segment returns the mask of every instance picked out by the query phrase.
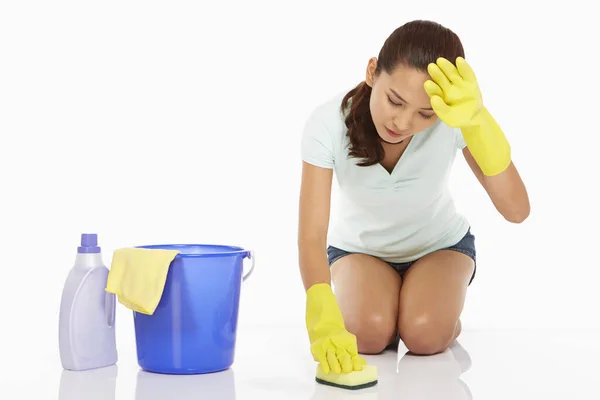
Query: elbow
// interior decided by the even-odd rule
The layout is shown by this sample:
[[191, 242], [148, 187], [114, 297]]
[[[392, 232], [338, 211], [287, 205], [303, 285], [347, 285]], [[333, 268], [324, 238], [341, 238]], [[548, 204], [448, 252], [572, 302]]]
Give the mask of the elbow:
[[529, 217], [530, 213], [530, 208], [528, 203], [527, 205], [515, 209], [510, 211], [503, 214], [504, 218], [509, 222], [516, 224], [522, 223]]

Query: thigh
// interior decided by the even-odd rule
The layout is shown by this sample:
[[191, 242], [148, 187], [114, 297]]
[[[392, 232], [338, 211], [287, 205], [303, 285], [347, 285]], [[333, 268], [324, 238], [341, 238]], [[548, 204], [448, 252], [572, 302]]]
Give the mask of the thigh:
[[348, 331], [356, 335], [359, 352], [367, 354], [376, 354], [384, 350], [386, 346], [392, 342], [396, 335], [398, 312], [398, 296], [400, 291], [401, 281], [400, 275], [387, 263], [372, 256], [361, 254], [350, 254], [337, 259], [331, 266], [331, 275], [336, 297], [340, 306]]
[[444, 350], [454, 338], [459, 322], [460, 315], [463, 309], [467, 290], [474, 271], [474, 262], [472, 258], [460, 252], [451, 250], [439, 250], [416, 261], [404, 275], [403, 283], [399, 298], [399, 313], [398, 326], [400, 337], [408, 348], [414, 352], [431, 354]]

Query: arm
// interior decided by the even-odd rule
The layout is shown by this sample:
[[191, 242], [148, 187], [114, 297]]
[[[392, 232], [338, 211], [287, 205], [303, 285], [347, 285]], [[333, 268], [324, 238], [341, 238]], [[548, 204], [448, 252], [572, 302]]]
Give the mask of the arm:
[[331, 189], [333, 173], [332, 169], [317, 167], [303, 161], [299, 206], [298, 246], [300, 271], [305, 290], [318, 283], [330, 284], [331, 277], [326, 254], [327, 233], [330, 215]]
[[432, 106], [436, 113], [444, 122], [453, 127], [458, 128], [464, 143], [463, 153], [467, 162], [477, 178], [488, 194], [499, 212], [509, 221], [517, 223], [523, 221], [529, 215], [530, 207], [526, 189], [511, 159], [511, 147], [501, 128], [489, 111], [484, 105], [476, 76], [467, 62], [461, 57], [457, 57], [456, 66], [446, 59], [441, 57], [436, 62], [428, 64], [428, 71], [432, 79], [425, 82], [424, 87], [430, 97]]
[[489, 196], [498, 212], [509, 222], [518, 223], [522, 222], [529, 216], [530, 210], [530, 204], [526, 188], [512, 160], [508, 167], [502, 172], [496, 175], [490, 176], [486, 176], [478, 165], [467, 146], [463, 150], [463, 154], [467, 163], [482, 186]]
[[358, 353], [356, 337], [346, 330], [342, 314], [331, 285], [331, 276], [327, 258], [327, 238], [330, 214], [331, 190], [335, 160], [335, 149], [333, 135], [341, 135], [339, 131], [333, 131], [328, 123], [334, 115], [338, 119], [338, 105], [334, 111], [324, 108], [319, 108], [312, 113], [305, 124], [301, 145], [302, 163], [302, 172], [299, 205], [298, 238], [299, 262], [300, 271], [306, 295], [305, 321], [313, 359], [318, 362], [322, 372], [346, 373], [362, 369], [366, 362]]
[[306, 302], [306, 325], [311, 345], [311, 352], [315, 361], [319, 362], [322, 372], [347, 373], [361, 370], [367, 363], [358, 353], [356, 338], [346, 330], [341, 311], [331, 287], [331, 276], [326, 254], [327, 236], [330, 215], [331, 189], [333, 169], [318, 167], [303, 161], [299, 209], [299, 221], [298, 242], [300, 270], [307, 297]]

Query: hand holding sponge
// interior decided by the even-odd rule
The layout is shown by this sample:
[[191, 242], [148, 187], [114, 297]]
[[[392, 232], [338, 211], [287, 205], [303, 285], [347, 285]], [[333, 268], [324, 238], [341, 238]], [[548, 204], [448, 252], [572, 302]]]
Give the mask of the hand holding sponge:
[[342, 314], [330, 284], [320, 283], [312, 286], [307, 290], [306, 309], [306, 325], [308, 333], [313, 357], [318, 363], [316, 381], [320, 383], [341, 387], [354, 389], [368, 387], [377, 383], [377, 372], [375, 367], [367, 365], [365, 360], [358, 353], [356, 336], [346, 330]]
[[349, 390], [357, 390], [375, 386], [378, 382], [378, 374], [377, 367], [373, 365], [365, 365], [362, 370], [348, 373], [341, 373], [337, 374], [333, 372], [327, 374], [323, 373], [322, 369], [317, 366], [316, 381], [321, 384]]

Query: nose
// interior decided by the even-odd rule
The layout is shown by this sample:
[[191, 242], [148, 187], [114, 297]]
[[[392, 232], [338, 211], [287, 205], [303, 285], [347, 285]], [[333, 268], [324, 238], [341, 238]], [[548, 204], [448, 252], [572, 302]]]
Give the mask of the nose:
[[410, 113], [404, 112], [399, 114], [395, 116], [394, 123], [398, 130], [404, 131], [407, 130], [411, 128], [412, 117]]

